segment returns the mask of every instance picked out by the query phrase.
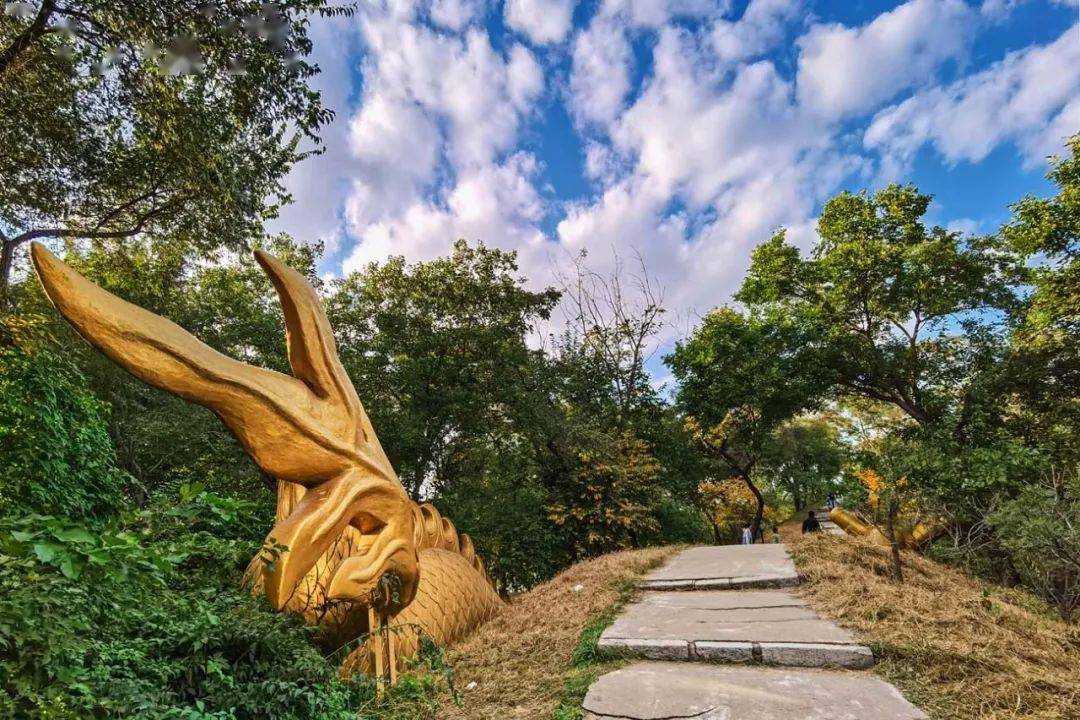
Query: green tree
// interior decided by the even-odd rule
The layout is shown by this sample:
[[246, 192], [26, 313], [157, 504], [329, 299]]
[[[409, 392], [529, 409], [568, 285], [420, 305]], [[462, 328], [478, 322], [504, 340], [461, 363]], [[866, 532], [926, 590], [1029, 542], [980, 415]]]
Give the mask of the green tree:
[[[149, 3], [94, 0], [43, 0], [27, 14], [11, 11], [0, 17], [0, 103], [5, 119], [0, 125], [0, 296], [6, 295], [17, 249], [30, 240], [45, 238], [93, 238], [178, 237], [205, 249], [220, 246], [243, 247], [262, 235], [262, 223], [289, 199], [281, 182], [293, 164], [314, 150], [300, 150], [300, 142], [318, 148], [317, 131], [333, 117], [307, 82], [319, 70], [304, 59], [312, 50], [306, 31], [308, 13], [339, 14], [349, 10], [330, 7], [322, 0], [285, 0], [271, 5], [254, 0], [229, 0], [201, 5], [173, 0]], [[8, 9], [20, 10], [30, 4], [8, 3]]]
[[526, 336], [536, 322], [548, 318], [559, 295], [553, 290], [528, 291], [518, 273], [515, 254], [458, 241], [451, 256], [408, 266], [401, 257], [372, 265], [333, 284], [329, 300], [329, 316], [337, 334], [341, 358], [367, 408], [387, 452], [412, 498], [419, 499], [428, 480], [430, 491], [475, 471], [473, 450], [515, 431], [514, 409], [520, 403], [534, 354], [526, 345]]
[[809, 502], [820, 500], [832, 490], [834, 481], [839, 477], [845, 454], [845, 449], [840, 437], [840, 430], [834, 422], [821, 414], [795, 418], [784, 423], [774, 430], [765, 443], [762, 460], [758, 468], [758, 473], [769, 480], [791, 497], [796, 511], [804, 509]]
[[926, 423], [954, 410], [963, 421], [964, 386], [999, 341], [991, 332], [1003, 311], [1018, 306], [1016, 281], [1022, 275], [1018, 257], [993, 238], [966, 237], [922, 222], [932, 198], [913, 187], [892, 185], [872, 195], [843, 193], [825, 204], [818, 223], [819, 242], [805, 259], [781, 231], [754, 251], [750, 269], [736, 297], [756, 311], [799, 323], [821, 349], [823, 360], [837, 370], [836, 383], [842, 390], [896, 405], [918, 423]]
[[552, 499], [547, 508], [551, 519], [566, 535], [574, 557], [586, 557], [640, 545], [643, 537], [658, 530], [656, 515], [659, 503], [658, 480], [660, 467], [649, 446], [629, 433], [599, 433], [584, 442], [572, 472], [554, 486]]
[[1031, 292], [1023, 306], [1015, 313], [1015, 325], [1011, 338], [1011, 351], [1001, 391], [1014, 400], [1007, 405], [1013, 428], [1019, 436], [1044, 449], [1059, 467], [1076, 465], [1080, 460], [1080, 294], [1080, 134], [1070, 140], [1071, 157], [1053, 159], [1048, 178], [1059, 188], [1056, 196], [1045, 199], [1026, 197], [1013, 206], [1014, 218], [1001, 229], [1001, 234], [1011, 247], [1026, 258], [1039, 260], [1030, 277]]
[[725, 473], [742, 479], [758, 501], [753, 532], [759, 534], [766, 501], [754, 478], [771, 436], [782, 423], [815, 406], [820, 400], [831, 379], [799, 325], [744, 315], [728, 306], [710, 312], [689, 339], [677, 343], [674, 351], [664, 359], [678, 381], [677, 403], [687, 417], [702, 448], [723, 466]]

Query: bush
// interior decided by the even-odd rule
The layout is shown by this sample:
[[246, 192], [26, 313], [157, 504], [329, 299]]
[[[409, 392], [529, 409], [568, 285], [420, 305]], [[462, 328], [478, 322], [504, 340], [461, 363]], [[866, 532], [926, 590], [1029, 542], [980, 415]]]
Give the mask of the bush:
[[998, 541], [1010, 556], [1013, 565], [1023, 581], [1055, 606], [1066, 621], [1071, 621], [1080, 604], [1080, 474], [1073, 472], [1057, 474], [1049, 481], [1024, 487], [1015, 499], [1005, 502], [989, 519], [998, 536]]
[[156, 505], [99, 528], [49, 516], [0, 519], [0, 717], [37, 718], [186, 718], [203, 720], [233, 718], [353, 718], [357, 707], [372, 696], [368, 682], [344, 682], [311, 642], [311, 631], [295, 616], [271, 613], [263, 600], [240, 589], [241, 570], [260, 544], [252, 535], [264, 526], [263, 509], [255, 504], [221, 498], [198, 488], [186, 488], [181, 502]]
[[37, 316], [0, 315], [0, 505], [25, 511], [81, 518], [102, 518], [115, 512], [121, 502], [126, 476], [117, 466], [114, 447], [107, 431], [107, 408], [89, 390], [85, 377], [63, 355], [45, 330], [46, 320]]

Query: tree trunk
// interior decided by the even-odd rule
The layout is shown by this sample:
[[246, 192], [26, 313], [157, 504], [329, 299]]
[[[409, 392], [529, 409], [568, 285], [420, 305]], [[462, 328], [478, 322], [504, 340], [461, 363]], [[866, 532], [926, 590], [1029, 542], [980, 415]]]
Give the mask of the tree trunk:
[[747, 473], [742, 473], [742, 478], [747, 486], [755, 497], [757, 504], [757, 508], [752, 531], [755, 538], [761, 537], [761, 528], [765, 504], [762, 494]]
[[5, 238], [0, 247], [0, 304], [8, 305], [8, 299], [11, 273], [13, 268], [14, 253], [17, 246], [13, 239], [9, 239]]
[[893, 578], [898, 584], [903, 582], [901, 558], [899, 547], [896, 537], [895, 522], [898, 513], [899, 503], [898, 498], [894, 490], [890, 500], [887, 519], [887, 530], [891, 548]]
[[710, 522], [714, 536], [714, 542], [718, 545], [723, 544], [723, 540], [721, 531], [719, 526], [714, 522], [710, 521]]

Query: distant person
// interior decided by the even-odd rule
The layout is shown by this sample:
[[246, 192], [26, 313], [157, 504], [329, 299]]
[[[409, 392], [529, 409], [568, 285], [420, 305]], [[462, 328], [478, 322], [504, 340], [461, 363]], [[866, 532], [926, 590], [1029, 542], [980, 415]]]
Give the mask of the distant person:
[[836, 508], [838, 505], [837, 499], [835, 493], [830, 493], [827, 499], [826, 506], [830, 511]]
[[753, 544], [754, 542], [753, 533], [751, 527], [747, 526], [742, 529], [742, 544], [744, 545]]
[[805, 534], [809, 532], [819, 532], [822, 530], [819, 522], [815, 516], [815, 512], [811, 510], [808, 514], [802, 525], [802, 533]]
[[781, 537], [777, 526], [773, 526], [772, 529], [770, 541], [774, 544], [777, 544], [781, 542]]

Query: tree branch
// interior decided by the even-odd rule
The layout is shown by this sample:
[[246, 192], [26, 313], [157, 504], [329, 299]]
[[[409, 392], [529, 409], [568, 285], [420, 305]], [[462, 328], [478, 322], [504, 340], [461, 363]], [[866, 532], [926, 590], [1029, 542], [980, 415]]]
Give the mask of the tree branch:
[[37, 14], [31, 24], [6, 48], [0, 54], [0, 76], [4, 73], [10, 64], [28, 47], [38, 38], [53, 31], [48, 26], [49, 19], [56, 8], [54, 0], [44, 0]]

